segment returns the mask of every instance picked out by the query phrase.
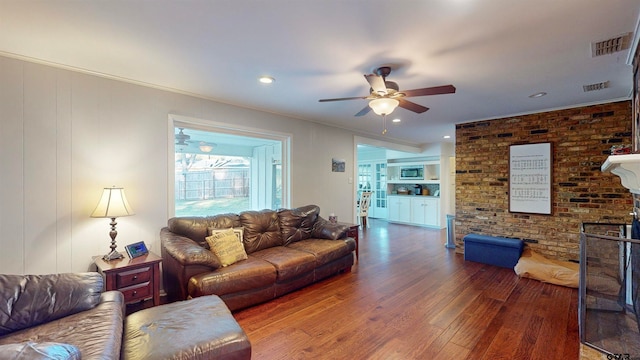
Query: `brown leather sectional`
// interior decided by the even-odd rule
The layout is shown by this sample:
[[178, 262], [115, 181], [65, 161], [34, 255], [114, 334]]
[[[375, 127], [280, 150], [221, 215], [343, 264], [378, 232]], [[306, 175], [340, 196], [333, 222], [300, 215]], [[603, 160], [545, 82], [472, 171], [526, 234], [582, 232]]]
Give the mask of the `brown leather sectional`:
[[[179, 217], [170, 219], [167, 226], [160, 231], [164, 288], [171, 302], [213, 294], [220, 296], [231, 310], [236, 310], [275, 298], [340, 272], [349, 271], [354, 263], [355, 240], [346, 236], [348, 226], [328, 222], [319, 215], [320, 209], [315, 204], [293, 209], [247, 211], [236, 214], [226, 214], [207, 217]], [[223, 267], [216, 256], [211, 252], [205, 239], [212, 229], [223, 229], [227, 228], [243, 228], [243, 245], [249, 258]]]
[[[103, 292], [103, 279], [98, 273], [80, 273], [75, 274], [31, 275], [0, 275], [0, 353], [7, 355], [12, 354], [15, 358], [44, 359], [59, 358], [82, 359], [118, 359], [120, 354], [123, 325], [125, 317], [123, 295], [117, 291]], [[53, 354], [66, 354], [55, 358]]]
[[117, 291], [103, 292], [103, 278], [99, 273], [87, 273], [36, 275], [0, 275], [0, 358], [37, 360], [56, 359], [79, 360], [101, 359], [126, 360], [159, 359], [192, 359], [245, 360], [251, 358], [251, 345], [246, 335], [234, 319], [230, 311], [218, 296], [210, 296], [148, 308], [125, 317], [125, 307], [123, 294]]

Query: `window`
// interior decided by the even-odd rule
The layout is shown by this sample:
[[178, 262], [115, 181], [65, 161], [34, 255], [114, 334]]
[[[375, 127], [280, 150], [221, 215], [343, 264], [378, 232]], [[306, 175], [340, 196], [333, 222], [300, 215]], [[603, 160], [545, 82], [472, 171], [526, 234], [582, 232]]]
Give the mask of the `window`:
[[177, 116], [170, 116], [170, 125], [173, 131], [170, 141], [173, 149], [170, 168], [172, 183], [173, 210], [171, 216], [207, 216], [225, 213], [237, 213], [247, 210], [276, 209], [288, 206], [288, 182], [285, 176], [288, 172], [283, 164], [287, 162], [288, 137], [241, 129], [222, 128], [210, 122], [177, 119]]

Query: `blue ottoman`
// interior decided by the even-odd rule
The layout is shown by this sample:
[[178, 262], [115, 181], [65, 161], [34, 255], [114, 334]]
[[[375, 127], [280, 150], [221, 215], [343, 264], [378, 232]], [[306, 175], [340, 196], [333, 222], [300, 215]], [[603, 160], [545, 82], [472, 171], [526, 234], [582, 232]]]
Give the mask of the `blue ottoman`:
[[478, 262], [508, 268], [513, 268], [519, 260], [524, 248], [524, 242], [519, 239], [505, 238], [486, 235], [473, 234], [469, 234], [463, 237], [464, 245], [464, 258], [465, 260]]

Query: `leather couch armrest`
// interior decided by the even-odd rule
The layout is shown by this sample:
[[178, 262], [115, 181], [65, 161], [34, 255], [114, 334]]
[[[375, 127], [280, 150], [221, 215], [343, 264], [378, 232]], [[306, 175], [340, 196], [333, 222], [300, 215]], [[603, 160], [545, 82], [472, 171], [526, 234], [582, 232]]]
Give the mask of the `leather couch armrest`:
[[117, 290], [112, 290], [110, 291], [106, 291], [101, 294], [100, 304], [109, 303], [113, 303], [120, 307], [121, 315], [123, 319], [126, 317], [126, 305], [124, 299], [124, 294]]
[[316, 238], [323, 239], [328, 239], [333, 240], [342, 239], [346, 237], [349, 227], [342, 224], [332, 223], [323, 218], [318, 216], [313, 228], [312, 236]]
[[173, 233], [167, 228], [163, 228], [160, 234], [163, 253], [169, 255], [183, 266], [194, 265], [204, 265], [216, 269], [222, 267], [217, 257], [209, 250], [204, 248], [191, 239]]

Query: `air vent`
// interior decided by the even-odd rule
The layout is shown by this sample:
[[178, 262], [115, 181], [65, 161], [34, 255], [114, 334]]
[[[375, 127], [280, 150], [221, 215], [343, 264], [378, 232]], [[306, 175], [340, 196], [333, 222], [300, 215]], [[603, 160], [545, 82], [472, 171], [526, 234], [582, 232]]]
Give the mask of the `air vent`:
[[605, 82], [596, 83], [587, 85], [583, 85], [583, 91], [586, 92], [597, 91], [609, 88], [609, 81], [605, 81]]
[[610, 39], [591, 43], [591, 56], [594, 57], [612, 54], [629, 48], [631, 40], [631, 33], [626, 33]]

